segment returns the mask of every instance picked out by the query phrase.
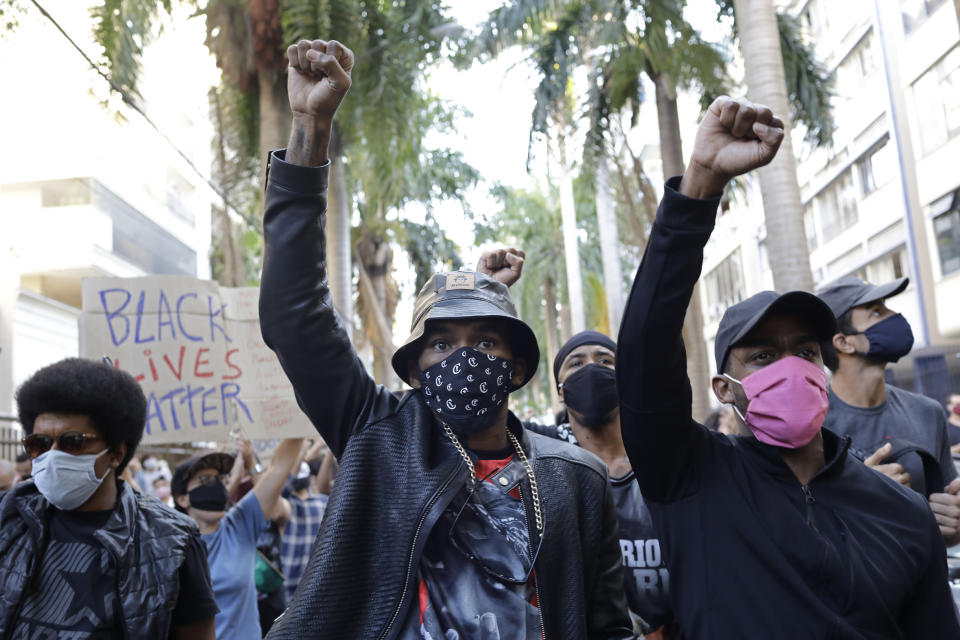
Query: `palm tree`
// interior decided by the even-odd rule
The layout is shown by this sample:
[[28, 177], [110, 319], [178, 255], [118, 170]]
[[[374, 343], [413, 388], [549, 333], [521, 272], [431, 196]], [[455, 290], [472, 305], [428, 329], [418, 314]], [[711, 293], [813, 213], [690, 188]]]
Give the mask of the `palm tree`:
[[734, 13], [745, 69], [749, 99], [768, 105], [783, 118], [787, 133], [777, 156], [771, 164], [759, 171], [767, 234], [767, 251], [776, 289], [780, 291], [814, 289], [803, 223], [803, 209], [797, 175], [797, 170], [790, 132], [795, 121], [803, 121], [807, 128], [807, 139], [819, 145], [829, 144], [832, 128], [829, 106], [830, 82], [821, 65], [817, 63], [809, 49], [801, 43], [796, 20], [787, 15], [778, 15], [771, 0], [731, 0], [723, 0], [720, 12]]
[[[340, 109], [330, 145], [331, 171], [327, 221], [328, 270], [332, 296], [343, 321], [349, 326], [353, 317], [351, 261], [355, 253], [364, 272], [359, 277], [368, 335], [372, 330], [380, 349], [389, 349], [393, 313], [385, 280], [392, 256], [389, 242], [403, 241], [411, 225], [383, 225], [386, 214], [412, 200], [426, 202], [455, 193], [449, 180], [469, 182], [475, 178], [458, 157], [443, 150], [422, 150], [420, 141], [433, 126], [448, 126], [446, 111], [427, 101], [419, 87], [424, 67], [439, 55], [440, 39], [449, 23], [437, 5], [427, 0], [397, 2], [358, 0], [209, 0], [202, 10], [196, 0], [181, 0], [197, 7], [207, 18], [207, 43], [224, 75], [214, 104], [218, 131], [217, 168], [225, 187], [244, 189], [255, 183], [268, 150], [285, 146], [290, 127], [286, 93], [285, 44], [331, 33], [357, 50], [352, 92]], [[140, 54], [160, 13], [171, 9], [172, 0], [107, 0], [94, 10], [96, 40], [104, 47], [103, 61], [119, 86], [129, 95], [135, 96]], [[240, 277], [236, 232], [224, 216], [218, 226], [218, 250], [224, 261], [218, 272], [233, 285]], [[436, 191], [410, 181], [419, 166], [437, 159], [450, 160], [441, 167], [452, 170], [445, 185]], [[435, 252], [419, 251], [419, 258], [433, 264], [449, 254], [449, 245], [436, 226], [427, 224], [417, 237], [433, 237]], [[356, 244], [351, 240], [350, 220], [356, 202], [364, 225]]]
[[[564, 2], [543, 2], [535, 0], [518, 0], [493, 12], [473, 45], [475, 55], [494, 55], [511, 43], [530, 46], [541, 77], [534, 114], [533, 131], [547, 131], [548, 115], [556, 111], [557, 97], [569, 82], [573, 68], [586, 64], [591, 80], [588, 96], [588, 113], [591, 123], [591, 144], [586, 148], [584, 169], [594, 177], [598, 225], [604, 238], [603, 256], [608, 310], [617, 318], [609, 323], [612, 332], [618, 327], [624, 284], [619, 266], [619, 243], [612, 232], [616, 228], [609, 199], [605, 197], [608, 172], [608, 136], [611, 116], [629, 108], [634, 118], [644, 97], [640, 76], [645, 73], [655, 84], [664, 175], [677, 175], [683, 172], [682, 150], [676, 100], [677, 86], [698, 86], [709, 96], [720, 92], [726, 61], [721, 52], [702, 39], [683, 18], [680, 0], [654, 0], [630, 2], [571, 0]], [[689, 360], [694, 389], [695, 415], [704, 418], [709, 409], [708, 382], [703, 374], [710, 366], [703, 336], [698, 296], [694, 296], [688, 312], [686, 327]], [[570, 297], [583, 293], [573, 288]]]

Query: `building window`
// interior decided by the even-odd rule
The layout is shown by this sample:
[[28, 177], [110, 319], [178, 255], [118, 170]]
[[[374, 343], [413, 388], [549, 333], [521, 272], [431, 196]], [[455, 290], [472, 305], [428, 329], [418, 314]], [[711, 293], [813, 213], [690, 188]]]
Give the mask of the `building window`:
[[808, 203], [804, 208], [803, 220], [807, 243], [808, 251], [812, 252], [818, 248], [819, 244], [816, 232], [813, 207], [812, 203]]
[[885, 283], [909, 275], [907, 256], [905, 246], [901, 246], [861, 267], [854, 275], [866, 281], [874, 283]]
[[89, 179], [78, 178], [50, 181], [41, 184], [41, 207], [52, 207], [86, 205], [91, 203], [91, 189]]
[[849, 168], [814, 198], [815, 206], [819, 216], [821, 236], [824, 243], [828, 242], [853, 225], [858, 221], [857, 195], [853, 180], [852, 173]]
[[104, 186], [96, 184], [97, 205], [111, 216], [113, 231], [113, 252], [133, 264], [141, 268], [148, 274], [166, 274], [195, 276], [197, 272], [197, 253]]
[[839, 64], [837, 68], [837, 85], [844, 88], [858, 87], [876, 67], [876, 60], [872, 28], [854, 47], [851, 51]]
[[941, 145], [960, 131], [960, 47], [956, 47], [914, 83], [913, 88], [922, 148], [925, 152], [929, 152]]
[[710, 321], [715, 321], [719, 319], [727, 308], [743, 300], [744, 296], [744, 288], [741, 255], [738, 248], [721, 262], [704, 278], [704, 282], [707, 305], [707, 316]]
[[889, 144], [889, 139], [885, 138], [880, 144], [875, 146], [858, 160], [857, 165], [860, 181], [861, 195], [866, 196], [891, 181], [897, 174], [897, 157], [893, 145]]
[[905, 34], [909, 34], [916, 29], [938, 8], [946, 1], [944, 0], [900, 0], [900, 5], [904, 31]]
[[960, 190], [959, 190], [940, 199], [931, 206], [932, 212], [939, 213], [933, 219], [934, 230], [940, 261], [942, 275], [948, 275], [960, 270]]

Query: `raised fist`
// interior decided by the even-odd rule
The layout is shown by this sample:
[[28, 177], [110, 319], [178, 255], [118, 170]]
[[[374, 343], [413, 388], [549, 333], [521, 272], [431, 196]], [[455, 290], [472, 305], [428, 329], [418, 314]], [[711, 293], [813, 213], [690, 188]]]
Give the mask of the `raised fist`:
[[526, 252], [512, 248], [485, 251], [479, 259], [476, 271], [485, 274], [509, 287], [521, 277]]
[[288, 48], [287, 53], [289, 61], [288, 76], [288, 92], [290, 105], [294, 115], [308, 116], [320, 119], [331, 120], [351, 85], [351, 73], [354, 62], [353, 52], [337, 41], [302, 40]]
[[732, 178], [768, 164], [776, 154], [784, 137], [784, 124], [768, 107], [753, 103], [743, 98], [734, 99], [727, 96], [721, 96], [712, 103], [706, 112], [698, 129], [690, 162], [684, 181], [696, 179], [704, 188], [700, 191], [709, 191], [713, 195], [719, 195], [724, 185]]

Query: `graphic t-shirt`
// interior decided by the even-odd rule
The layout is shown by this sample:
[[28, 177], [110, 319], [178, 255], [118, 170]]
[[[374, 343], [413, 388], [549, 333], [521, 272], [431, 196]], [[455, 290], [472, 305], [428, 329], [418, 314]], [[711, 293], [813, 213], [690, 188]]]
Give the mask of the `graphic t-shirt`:
[[652, 628], [656, 628], [670, 621], [672, 617], [669, 601], [669, 575], [662, 552], [659, 538], [654, 527], [651, 515], [644, 501], [632, 471], [623, 477], [610, 479], [619, 527], [619, 539], [623, 561], [625, 590], [630, 610]]
[[207, 549], [213, 589], [220, 612], [216, 617], [216, 637], [233, 640], [259, 640], [262, 636], [259, 620], [254, 572], [256, 557], [256, 540], [269, 525], [252, 490], [227, 512], [216, 531], [202, 536]]
[[519, 483], [525, 472], [521, 463], [511, 456], [503, 459], [476, 461], [476, 472], [481, 481], [471, 495], [466, 488], [461, 489], [429, 534], [419, 566], [417, 598], [400, 636], [406, 640], [535, 640], [542, 636], [535, 582], [531, 569], [533, 561], [526, 516], [519, 492]]
[[[625, 590], [629, 607], [637, 628], [656, 628], [671, 621], [673, 617], [669, 602], [669, 574], [651, 515], [645, 503], [633, 471], [620, 478], [609, 478], [611, 484], [618, 521], [620, 543], [624, 570]], [[557, 425], [543, 425], [525, 422], [524, 427], [537, 433], [580, 446], [576, 437], [568, 423]]]
[[[49, 526], [49, 539], [40, 564], [36, 590], [30, 591], [25, 597], [11, 636], [14, 640], [103, 640], [135, 636], [134, 629], [124, 633], [121, 609], [117, 594], [116, 572], [112, 555], [94, 538], [94, 532], [103, 527], [111, 515], [112, 510], [92, 512], [63, 511], [52, 508]], [[206, 569], [204, 550], [195, 537], [187, 546], [184, 560], [179, 572], [180, 591], [171, 618], [171, 626], [196, 622], [214, 617], [217, 610]]]
[[112, 511], [82, 512], [66, 512], [54, 509], [49, 526], [49, 540], [42, 559], [37, 590], [30, 592], [23, 603], [12, 637], [18, 639], [104, 640], [123, 637], [118, 610], [115, 569], [110, 554], [93, 538], [93, 533], [106, 523]]
[[[885, 438], [892, 437], [917, 445], [938, 460], [944, 486], [958, 476], [952, 460], [945, 411], [937, 402], [924, 396], [886, 385], [886, 401], [876, 407], [866, 408], [854, 407], [843, 402], [830, 389], [829, 398], [829, 410], [823, 427], [841, 435], [850, 435], [854, 447], [869, 455], [882, 445]], [[912, 452], [897, 460], [911, 476], [911, 488], [923, 494], [942, 491], [943, 487], [925, 487], [922, 462], [918, 453]]]

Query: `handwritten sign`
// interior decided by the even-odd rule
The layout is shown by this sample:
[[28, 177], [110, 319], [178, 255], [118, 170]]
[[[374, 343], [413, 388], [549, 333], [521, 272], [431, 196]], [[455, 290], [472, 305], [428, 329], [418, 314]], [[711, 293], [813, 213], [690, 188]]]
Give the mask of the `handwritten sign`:
[[297, 405], [293, 390], [273, 352], [262, 342], [258, 312], [258, 288], [221, 288], [214, 282], [178, 276], [154, 276], [131, 279], [91, 278], [83, 280], [83, 298], [80, 322], [80, 354], [91, 359], [109, 355], [115, 365], [132, 374], [142, 384], [148, 403], [144, 443], [226, 440], [234, 428], [239, 428], [247, 438], [264, 440], [317, 434]]

